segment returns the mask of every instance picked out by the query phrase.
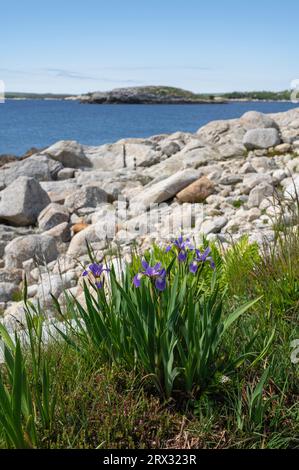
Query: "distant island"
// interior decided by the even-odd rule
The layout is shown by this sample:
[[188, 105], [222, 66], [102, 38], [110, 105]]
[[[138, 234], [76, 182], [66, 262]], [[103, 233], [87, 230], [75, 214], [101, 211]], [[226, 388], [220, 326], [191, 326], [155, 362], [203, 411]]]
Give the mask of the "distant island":
[[7, 92], [5, 96], [7, 99], [24, 100], [31, 100], [35, 99], [42, 100], [73, 100], [85, 104], [224, 104], [233, 101], [290, 101], [290, 90], [285, 90], [276, 92], [270, 91], [253, 91], [243, 92], [233, 91], [235, 92], [209, 94], [205, 93], [196, 93], [176, 87], [164, 86], [142, 86], [140, 87], [135, 87], [119, 88], [104, 92], [98, 91], [79, 95], [61, 94], [46, 93], [42, 94], [35, 93]]
[[137, 87], [119, 88], [106, 92], [94, 92], [83, 95], [79, 98], [82, 103], [95, 104], [178, 104], [191, 104], [214, 103], [221, 103], [228, 102], [224, 97], [206, 94], [197, 94], [190, 91], [179, 88], [164, 86], [146, 86], [144, 87]]

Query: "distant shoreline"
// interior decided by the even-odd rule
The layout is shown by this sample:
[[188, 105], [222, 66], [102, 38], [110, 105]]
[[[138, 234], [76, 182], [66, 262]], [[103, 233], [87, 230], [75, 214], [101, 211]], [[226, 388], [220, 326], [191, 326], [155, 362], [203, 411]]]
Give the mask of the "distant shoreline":
[[219, 93], [195, 93], [191, 91], [171, 86], [156, 85], [150, 86], [142, 86], [122, 88], [118, 88], [108, 91], [96, 91], [80, 94], [73, 95], [65, 93], [57, 93], [11, 92], [7, 91], [5, 94], [6, 99], [19, 100], [76, 101], [85, 104], [167, 104], [178, 104], [182, 105], [189, 104], [225, 104], [237, 102], [291, 102], [291, 94], [290, 90], [274, 91], [238, 91]]
[[[209, 101], [187, 102], [165, 102], [161, 103], [151, 102], [140, 102], [136, 103], [124, 102], [102, 103], [97, 103], [95, 104], [109, 105], [113, 106], [114, 105], [172, 105], [195, 105], [208, 104], [215, 105], [219, 104], [242, 103], [250, 103], [248, 102], [257, 103], [267, 102], [270, 103], [291, 103], [293, 100], [276, 99], [278, 100], [272, 99], [228, 99], [221, 101], [222, 100]], [[42, 97], [34, 98], [28, 98], [24, 97], [22, 98], [9, 97], [4, 99], [7, 101], [57, 101], [61, 102], [64, 101], [76, 101], [83, 105], [85, 103], [80, 103], [80, 99], [72, 99], [72, 100], [64, 98], [46, 98]]]

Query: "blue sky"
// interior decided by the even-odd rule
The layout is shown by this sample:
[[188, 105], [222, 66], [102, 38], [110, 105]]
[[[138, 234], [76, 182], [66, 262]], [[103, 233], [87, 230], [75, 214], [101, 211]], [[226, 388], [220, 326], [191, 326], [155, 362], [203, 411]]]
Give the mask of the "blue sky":
[[79, 93], [95, 90], [107, 90], [115, 87], [156, 84], [177, 86], [199, 92], [217, 92], [237, 90], [269, 89], [276, 90], [289, 88], [291, 80], [299, 78], [298, 47], [298, 31], [299, 3], [294, 0], [208, 0], [70, 0], [2, 0], [0, 4], [0, 80], [4, 80], [7, 91], [22, 91]]

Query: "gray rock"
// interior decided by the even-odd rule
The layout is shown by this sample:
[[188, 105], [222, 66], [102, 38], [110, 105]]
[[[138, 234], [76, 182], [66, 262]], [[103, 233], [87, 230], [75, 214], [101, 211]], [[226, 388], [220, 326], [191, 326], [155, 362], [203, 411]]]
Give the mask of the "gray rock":
[[208, 219], [204, 221], [201, 225], [200, 230], [206, 235], [210, 234], [211, 233], [219, 233], [223, 227], [227, 224], [228, 220], [226, 217], [222, 216], [221, 217], [217, 217], [212, 219]]
[[83, 146], [75, 141], [59, 141], [53, 145], [43, 151], [42, 153], [48, 155], [53, 159], [61, 162], [64, 167], [78, 168], [91, 166], [90, 160], [86, 157]]
[[256, 157], [251, 159], [251, 162], [255, 170], [258, 172], [266, 173], [269, 170], [275, 169], [276, 167], [274, 159], [268, 157], [262, 156], [260, 157]]
[[243, 166], [241, 167], [240, 172], [242, 174], [255, 173], [256, 171], [255, 169], [250, 162], [246, 161], [248, 162], [245, 162]]
[[[70, 225], [68, 222], [64, 222], [57, 225], [45, 232], [43, 233], [56, 239], [57, 243], [62, 243], [64, 244], [70, 241], [71, 237], [71, 230]], [[63, 247], [59, 246], [59, 250]]]
[[279, 170], [275, 170], [272, 175], [273, 181], [276, 184], [280, 183], [283, 179], [287, 177], [285, 170], [281, 169], [277, 169]]
[[26, 326], [26, 318], [24, 306], [24, 302], [20, 301], [22, 302], [12, 302], [6, 310], [5, 309], [4, 316], [2, 322], [6, 328], [13, 331], [16, 330], [21, 330], [25, 328]]
[[161, 149], [162, 153], [169, 157], [180, 151], [180, 146], [175, 142], [169, 142], [169, 143], [161, 147]]
[[245, 147], [249, 150], [258, 149], [267, 149], [275, 146], [280, 144], [281, 140], [278, 133], [277, 129], [269, 128], [271, 129], [252, 129], [247, 131], [243, 139], [243, 143]]
[[90, 186], [85, 186], [71, 194], [65, 199], [65, 207], [69, 208], [72, 213], [82, 208], [88, 207], [89, 208], [94, 208], [104, 202], [107, 202], [109, 198], [108, 194], [102, 189], [101, 189], [99, 185], [88, 185]]
[[219, 182], [220, 184], [225, 185], [234, 185], [243, 181], [243, 179], [240, 175], [236, 174], [225, 174], [227, 175], [223, 175]]
[[32, 298], [36, 296], [38, 292], [38, 285], [36, 284], [32, 284], [34, 285], [28, 286], [27, 291], [27, 296], [28, 298]]
[[246, 130], [255, 129], [260, 128], [258, 129], [274, 128], [278, 129], [278, 124], [268, 115], [255, 111], [249, 111], [244, 114], [240, 119], [241, 124], [243, 125]]
[[285, 188], [284, 194], [286, 199], [297, 201], [298, 198], [299, 200], [299, 175], [297, 175], [289, 181], [289, 182]]
[[63, 204], [67, 196], [73, 194], [76, 190], [80, 188], [75, 179], [71, 179], [67, 180], [58, 181], [44, 182], [40, 182], [41, 186], [47, 193], [51, 201], [56, 203]]
[[241, 194], [249, 194], [250, 192], [253, 188], [261, 183], [267, 183], [271, 184], [272, 180], [272, 179], [271, 175], [262, 173], [249, 173], [244, 176], [244, 178], [243, 183], [240, 190]]
[[57, 180], [64, 180], [71, 179], [74, 177], [75, 169], [71, 168], [63, 168], [58, 172], [57, 176]]
[[0, 241], [0, 262], [1, 260], [2, 255], [3, 257], [5, 246], [6, 246], [6, 242], [5, 242], [1, 240]]
[[56, 226], [64, 222], [68, 222], [70, 217], [69, 212], [64, 206], [55, 203], [51, 203], [39, 214], [38, 221], [38, 225], [41, 231], [45, 231], [49, 230]]
[[150, 141], [145, 140], [139, 141], [135, 139], [130, 139], [130, 141], [126, 140], [120, 141], [116, 143], [103, 145], [99, 147], [89, 148], [87, 154], [88, 159], [91, 161], [93, 168], [98, 169], [111, 171], [112, 170], [119, 170], [126, 169], [132, 170], [136, 167], [149, 167], [158, 163], [162, 159], [164, 158], [162, 152], [157, 151], [157, 145]]
[[36, 234], [34, 235], [30, 235], [19, 237], [13, 240], [6, 246], [4, 258], [5, 262], [5, 267], [10, 269], [13, 268], [21, 268], [23, 262], [31, 258], [33, 258], [39, 264], [44, 264], [56, 259], [58, 254], [55, 238], [47, 235], [40, 235]]
[[15, 293], [18, 291], [18, 287], [13, 283], [5, 282], [0, 282], [0, 297], [1, 301], [6, 302], [11, 301], [14, 293]]
[[259, 218], [261, 214], [261, 210], [257, 207], [252, 207], [247, 213], [247, 219], [250, 223], [251, 222]]
[[262, 201], [267, 198], [272, 196], [274, 191], [274, 190], [273, 186], [267, 183], [260, 183], [260, 184], [253, 188], [250, 193], [248, 199], [247, 204], [249, 208], [255, 207], [259, 207]]
[[19, 178], [0, 193], [1, 200], [0, 203], [0, 219], [4, 220], [13, 225], [17, 225], [22, 226], [31, 225], [35, 223], [40, 212], [49, 204], [50, 200], [46, 192], [41, 187], [38, 181], [33, 178], [25, 177], [19, 177]]
[[289, 174], [292, 175], [295, 173], [299, 173], [299, 157], [292, 159], [287, 162], [287, 169]]
[[22, 273], [23, 273], [22, 269], [0, 269], [0, 283], [11, 283], [16, 285], [16, 286], [21, 282], [22, 278]]
[[0, 182], [3, 186], [7, 186], [16, 180], [20, 176], [34, 177], [37, 181], [48, 181], [56, 179], [58, 172], [63, 168], [61, 164], [45, 155], [34, 155], [29, 158], [8, 164], [0, 168]]

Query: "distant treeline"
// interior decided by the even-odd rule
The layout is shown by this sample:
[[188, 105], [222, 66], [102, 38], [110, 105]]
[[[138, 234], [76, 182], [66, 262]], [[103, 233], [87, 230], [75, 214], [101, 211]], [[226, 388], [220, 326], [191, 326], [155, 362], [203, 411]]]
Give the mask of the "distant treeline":
[[234, 91], [236, 92], [234, 92], [221, 94], [221, 97], [223, 97], [227, 99], [232, 99], [239, 100], [237, 99], [260, 100], [274, 100], [272, 101], [281, 100], [290, 100], [290, 94], [291, 94], [290, 90], [285, 90], [280, 92], [264, 91], [241, 92]]
[[4, 96], [8, 99], [63, 99], [70, 96], [72, 96], [68, 94], [58, 94], [46, 93], [44, 94], [32, 93], [12, 92], [6, 92]]

